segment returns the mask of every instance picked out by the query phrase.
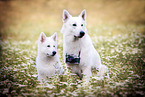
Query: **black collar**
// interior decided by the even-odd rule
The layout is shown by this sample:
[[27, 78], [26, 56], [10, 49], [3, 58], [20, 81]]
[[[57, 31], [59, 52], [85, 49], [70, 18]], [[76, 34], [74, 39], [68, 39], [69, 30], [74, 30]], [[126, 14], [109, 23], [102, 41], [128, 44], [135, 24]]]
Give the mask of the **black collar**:
[[79, 64], [80, 62], [80, 55], [81, 51], [80, 50], [78, 56], [74, 56], [73, 54], [68, 55], [66, 52], [66, 63], [69, 64]]

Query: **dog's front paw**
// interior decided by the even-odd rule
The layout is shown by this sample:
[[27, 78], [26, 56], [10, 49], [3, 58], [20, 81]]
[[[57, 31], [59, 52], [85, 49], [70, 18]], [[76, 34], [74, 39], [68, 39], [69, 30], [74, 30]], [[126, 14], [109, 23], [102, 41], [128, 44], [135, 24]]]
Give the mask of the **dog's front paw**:
[[99, 73], [98, 71], [97, 76], [102, 76], [106, 73], [108, 72], [108, 67], [104, 65], [101, 65], [99, 69]]

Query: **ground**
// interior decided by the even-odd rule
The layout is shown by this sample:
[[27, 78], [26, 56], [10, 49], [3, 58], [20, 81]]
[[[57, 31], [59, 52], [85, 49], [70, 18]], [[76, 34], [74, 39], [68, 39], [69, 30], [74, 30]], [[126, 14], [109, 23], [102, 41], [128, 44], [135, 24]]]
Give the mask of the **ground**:
[[[72, 1], [66, 0], [31, 0], [33, 1], [25, 0], [2, 0], [0, 3], [0, 13], [1, 11], [0, 20], [0, 62], [0, 96], [66, 96], [145, 96], [144, 92], [145, 88], [145, 50], [145, 15], [144, 11], [145, 5], [145, 0], [123, 0], [119, 1], [115, 0], [70, 0]], [[93, 69], [93, 76], [87, 86], [83, 85], [83, 82], [75, 75], [70, 72], [66, 74], [52, 77], [49, 82], [50, 86], [48, 87], [41, 87], [37, 79], [37, 74], [35, 60], [36, 62], [37, 50], [37, 42], [40, 32], [45, 32], [47, 36], [51, 35], [55, 32], [59, 33], [58, 34], [58, 50], [62, 64], [63, 66], [62, 47], [63, 43], [62, 39], [62, 35], [60, 32], [62, 25], [62, 13], [63, 9], [67, 9], [71, 14], [75, 16], [79, 14], [85, 8], [87, 12], [87, 24], [88, 32], [91, 38], [96, 49], [101, 57], [102, 64], [108, 66], [109, 70], [109, 74], [110, 78], [104, 77], [103, 79], [99, 79], [96, 75], [97, 71]], [[62, 67], [66, 70], [65, 66]]]

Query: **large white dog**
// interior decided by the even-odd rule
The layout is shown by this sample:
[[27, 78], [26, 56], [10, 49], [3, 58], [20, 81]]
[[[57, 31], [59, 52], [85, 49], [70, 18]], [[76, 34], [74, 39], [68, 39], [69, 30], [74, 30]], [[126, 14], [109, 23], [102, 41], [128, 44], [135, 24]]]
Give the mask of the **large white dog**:
[[63, 55], [65, 63], [71, 68], [73, 73], [75, 73], [81, 78], [83, 77], [82, 74], [87, 75], [85, 76], [88, 80], [92, 75], [91, 68], [95, 68], [99, 69], [98, 75], [100, 76], [104, 75], [104, 73], [108, 71], [108, 70], [107, 66], [101, 64], [101, 60], [99, 55], [97, 51], [95, 49], [92, 43], [92, 41], [90, 37], [87, 32], [86, 23], [86, 10], [83, 10], [80, 15], [76, 17], [72, 17], [69, 13], [68, 11], [64, 10], [63, 13], [63, 25], [61, 31], [62, 34], [63, 32]]
[[56, 73], [59, 74], [63, 73], [63, 69], [61, 64], [60, 61], [59, 57], [57, 53], [57, 33], [55, 33], [50, 37], [46, 37], [46, 36], [42, 31], [41, 33], [38, 40], [38, 55], [36, 59], [37, 70], [38, 74], [38, 80], [42, 82], [42, 80], [47, 81], [47, 77], [50, 77]]

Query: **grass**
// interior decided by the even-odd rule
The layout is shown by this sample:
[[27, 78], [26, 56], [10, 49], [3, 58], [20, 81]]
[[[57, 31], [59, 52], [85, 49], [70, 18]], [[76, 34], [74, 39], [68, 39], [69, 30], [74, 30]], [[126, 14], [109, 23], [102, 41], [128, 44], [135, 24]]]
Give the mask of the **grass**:
[[[2, 51], [1, 53], [2, 55], [0, 63], [1, 63], [1, 93], [4, 95], [27, 96], [32, 96], [34, 95], [39, 96], [44, 95], [42, 96], [47, 96], [51, 95], [56, 96], [64, 96], [62, 95], [71, 96], [116, 96], [114, 95], [123, 96], [136, 96], [138, 95], [143, 96], [144, 88], [144, 59], [144, 46], [145, 36], [140, 36], [142, 35], [136, 32], [132, 32], [134, 33], [125, 34], [124, 37], [119, 36], [121, 35], [110, 37], [111, 36], [101, 37], [96, 37], [98, 42], [94, 41], [95, 46], [96, 50], [100, 53], [102, 59], [102, 63], [108, 66], [109, 68], [109, 72], [110, 78], [105, 78], [100, 80], [95, 77], [95, 75], [91, 78], [89, 86], [83, 86], [83, 83], [77, 76], [70, 73], [67, 75], [61, 75], [52, 77], [51, 81], [49, 83], [54, 87], [38, 87], [40, 86], [38, 81], [37, 80], [37, 75], [36, 68], [35, 59], [37, 55], [37, 42], [25, 41], [9, 41], [2, 42]], [[63, 61], [62, 56], [62, 46], [59, 46], [59, 52], [61, 55], [60, 59]], [[127, 39], [130, 38], [130, 40]], [[62, 45], [62, 43], [59, 44]]]
[[[0, 44], [0, 57], [0, 97], [7, 96], [140, 96], [144, 96], [145, 83], [144, 81], [145, 65], [144, 67], [145, 59], [145, 37], [144, 32], [145, 26], [143, 22], [145, 20], [144, 16], [143, 9], [145, 5], [143, 0], [138, 1], [134, 0], [130, 1], [113, 1], [115, 0], [107, 1], [92, 0], [88, 1], [86, 0], [83, 2], [81, 0], [76, 3], [76, 1], [69, 2], [65, 0], [59, 1], [58, 2], [49, 0], [36, 1], [35, 3], [32, 1], [8, 1], [0, 1], [0, 10], [4, 15], [0, 17], [0, 23], [1, 27], [0, 32], [1, 39]], [[87, 19], [87, 26], [89, 34], [91, 38], [96, 49], [101, 57], [102, 63], [108, 66], [110, 78], [104, 77], [104, 79], [99, 79], [95, 76], [97, 72], [96, 70], [92, 70], [94, 74], [90, 81], [88, 86], [84, 86], [82, 81], [75, 75], [70, 72], [62, 75], [54, 76], [49, 80], [50, 87], [41, 87], [37, 79], [37, 74], [35, 61], [37, 54], [37, 40], [39, 35], [41, 31], [45, 32], [47, 37], [56, 31], [58, 32], [58, 50], [62, 64], [64, 65], [63, 61], [62, 52], [62, 47], [63, 43], [62, 39], [62, 35], [60, 31], [62, 23], [61, 22], [61, 15], [63, 9], [69, 9], [72, 14], [75, 14], [82, 10], [82, 7], [86, 9], [88, 14]], [[58, 3], [62, 3], [56, 7], [53, 7], [53, 5], [57, 5]], [[118, 13], [113, 15], [112, 11]], [[127, 8], [128, 4], [130, 4], [130, 8]], [[82, 6], [78, 6], [82, 3]], [[67, 6], [62, 6], [61, 4], [65, 5]], [[65, 71], [66, 69], [65, 65], [64, 67]]]

